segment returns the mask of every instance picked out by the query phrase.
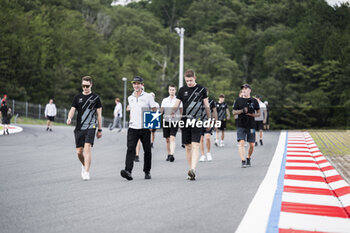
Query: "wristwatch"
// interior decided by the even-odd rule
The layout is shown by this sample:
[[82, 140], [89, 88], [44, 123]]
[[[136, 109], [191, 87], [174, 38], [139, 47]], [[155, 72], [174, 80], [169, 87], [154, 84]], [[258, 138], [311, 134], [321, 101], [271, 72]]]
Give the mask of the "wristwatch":
[[98, 129], [98, 132], [102, 132], [102, 129]]

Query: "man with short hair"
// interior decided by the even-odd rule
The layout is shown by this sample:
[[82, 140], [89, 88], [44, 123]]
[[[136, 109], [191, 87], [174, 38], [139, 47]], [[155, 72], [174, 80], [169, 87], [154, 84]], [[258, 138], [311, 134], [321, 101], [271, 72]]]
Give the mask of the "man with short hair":
[[261, 113], [259, 117], [255, 117], [256, 129], [256, 137], [255, 146], [258, 146], [258, 133], [260, 137], [260, 145], [263, 146], [263, 127], [266, 122], [267, 113], [266, 106], [261, 100], [261, 97], [258, 95], [256, 95], [256, 99], [257, 99], [259, 104], [260, 110]]
[[169, 85], [168, 90], [169, 96], [163, 99], [161, 105], [161, 110], [160, 110], [163, 115], [163, 136], [166, 140], [166, 146], [168, 154], [166, 160], [167, 161], [174, 162], [175, 159], [174, 154], [176, 146], [176, 142], [175, 139], [178, 129], [178, 125], [173, 123], [180, 121], [179, 120], [179, 119], [182, 113], [182, 101], [180, 104], [179, 108], [176, 112], [174, 117], [171, 116], [171, 111], [175, 104], [177, 99], [175, 93], [176, 95], [176, 85], [173, 84]]
[[[225, 102], [225, 98], [224, 94], [222, 94], [219, 96], [219, 100], [217, 104], [216, 103], [216, 107], [218, 114], [218, 120], [221, 121], [221, 125], [216, 131], [216, 136], [215, 145], [218, 146], [223, 147], [224, 145], [224, 131], [226, 128], [226, 120], [230, 120], [230, 114], [228, 106]], [[220, 130], [221, 132], [221, 140], [219, 145], [219, 140]]]
[[[91, 76], [84, 76], [82, 79], [82, 86], [83, 92], [76, 95], [73, 100], [71, 108], [68, 115], [67, 124], [70, 125], [73, 117], [76, 110], [78, 111], [76, 125], [74, 132], [75, 135], [76, 151], [79, 159], [82, 164], [81, 176], [84, 181], [90, 180], [91, 152], [94, 142], [95, 132], [97, 138], [102, 138], [102, 106], [101, 101], [99, 96], [91, 91], [92, 85], [93, 85]], [[98, 128], [97, 133], [96, 132], [96, 127]]]
[[113, 130], [114, 128], [119, 127], [118, 133], [119, 132], [122, 130], [121, 119], [123, 117], [122, 114], [122, 105], [119, 98], [116, 98], [115, 101], [115, 105], [116, 103], [114, 110], [114, 118], [113, 123], [109, 128], [109, 130]]
[[136, 146], [139, 139], [140, 139], [143, 146], [144, 154], [144, 166], [143, 170], [145, 174], [145, 179], [151, 179], [151, 173], [150, 175], [152, 155], [151, 146], [151, 132], [148, 128], [143, 128], [143, 113], [150, 110], [155, 111], [157, 106], [152, 96], [148, 93], [144, 92], [142, 88], [144, 84], [143, 79], [137, 75], [133, 80], [132, 84], [134, 91], [128, 98], [129, 107], [130, 111], [130, 115], [129, 126], [127, 136], [127, 150], [125, 164], [125, 169], [121, 170], [120, 174], [124, 178], [128, 180], [133, 180], [132, 171], [136, 154]]
[[210, 113], [207, 93], [204, 87], [196, 83], [197, 78], [193, 70], [187, 70], [184, 75], [186, 84], [186, 86], [181, 87], [178, 93], [176, 102], [174, 106], [172, 112], [172, 116], [176, 112], [179, 107], [181, 102], [183, 103], [183, 114], [182, 121], [185, 122], [185, 126], [182, 130], [182, 143], [185, 144], [186, 152], [186, 157], [190, 168], [187, 179], [191, 180], [195, 180], [196, 175], [195, 170], [198, 163], [199, 157], [199, 146], [201, 135], [202, 127], [193, 126], [187, 123], [195, 121], [196, 122], [201, 120], [202, 113], [203, 109], [203, 104], [208, 118], [210, 117]]
[[[255, 138], [255, 117], [260, 116], [260, 110], [259, 105], [256, 99], [250, 96], [251, 88], [249, 84], [245, 84], [241, 86], [241, 88], [243, 97], [238, 98], [235, 102], [233, 110], [233, 115], [238, 115], [237, 124], [237, 140], [239, 143], [239, 154], [242, 161], [242, 168], [246, 168], [247, 166], [251, 166], [251, 157], [254, 150]], [[249, 148], [247, 158], [245, 158], [245, 149], [244, 147], [245, 141], [249, 141]]]
[[46, 131], [52, 131], [52, 127], [53, 125], [54, 119], [57, 113], [56, 105], [53, 103], [53, 99], [50, 99], [48, 104], [46, 104], [45, 109], [45, 116], [48, 120], [47, 122], [47, 126]]

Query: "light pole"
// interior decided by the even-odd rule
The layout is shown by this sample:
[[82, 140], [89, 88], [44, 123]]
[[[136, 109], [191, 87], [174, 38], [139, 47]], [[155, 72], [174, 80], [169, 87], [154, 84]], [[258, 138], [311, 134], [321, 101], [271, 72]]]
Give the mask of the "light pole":
[[128, 78], [124, 77], [122, 79], [124, 82], [124, 94], [123, 109], [123, 127], [125, 130], [126, 126], [126, 91], [127, 85], [126, 83], [127, 79]]
[[179, 36], [180, 38], [180, 51], [179, 68], [179, 87], [180, 89], [183, 85], [183, 70], [184, 52], [184, 34], [185, 30], [184, 28], [180, 28], [176, 27], [175, 30]]

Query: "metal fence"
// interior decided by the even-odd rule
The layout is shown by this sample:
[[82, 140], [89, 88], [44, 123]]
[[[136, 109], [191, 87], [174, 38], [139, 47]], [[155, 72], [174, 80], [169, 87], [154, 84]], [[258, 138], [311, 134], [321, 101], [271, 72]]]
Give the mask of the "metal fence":
[[[13, 116], [23, 117], [37, 119], [41, 120], [45, 119], [45, 108], [46, 104], [42, 105], [40, 104], [36, 104], [25, 102], [18, 101], [14, 100], [8, 100], [7, 102], [9, 107], [13, 108], [12, 109]], [[62, 108], [57, 108], [57, 113], [55, 117], [55, 122], [66, 123], [67, 118], [69, 110], [70, 109]], [[111, 124], [113, 123], [113, 119], [112, 118], [108, 118], [102, 117], [102, 127], [108, 127], [110, 123]], [[72, 123], [74, 126], [75, 124], [76, 115]], [[77, 114], [76, 112], [75, 115]]]

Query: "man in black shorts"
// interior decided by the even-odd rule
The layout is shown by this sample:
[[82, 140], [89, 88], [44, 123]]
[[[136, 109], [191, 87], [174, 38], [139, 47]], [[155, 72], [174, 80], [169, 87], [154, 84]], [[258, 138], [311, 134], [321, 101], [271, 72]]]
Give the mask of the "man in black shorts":
[[[225, 98], [224, 94], [222, 94], [219, 96], [219, 100], [217, 104], [216, 103], [216, 107], [218, 114], [218, 120], [221, 121], [221, 127], [216, 130], [216, 136], [215, 145], [218, 146], [223, 147], [224, 145], [224, 131], [226, 128], [226, 120], [230, 120], [230, 113], [228, 107], [228, 106], [225, 102]], [[221, 130], [221, 140], [219, 145], [219, 136]]]
[[[254, 149], [255, 141], [255, 117], [260, 116], [260, 110], [259, 106], [258, 101], [250, 96], [251, 88], [249, 84], [245, 84], [241, 86], [241, 88], [243, 97], [238, 98], [235, 102], [233, 110], [233, 115], [238, 115], [237, 124], [237, 140], [239, 143], [239, 152], [242, 162], [242, 167], [245, 168], [248, 166], [251, 166], [251, 157]], [[249, 149], [248, 154], [246, 159], [245, 157], [245, 151], [244, 144], [246, 140], [249, 142]]]
[[93, 147], [96, 128], [98, 126], [96, 137], [101, 139], [102, 135], [102, 106], [100, 98], [97, 94], [91, 92], [92, 82], [92, 78], [89, 76], [84, 76], [82, 79], [82, 86], [83, 92], [76, 95], [73, 100], [71, 108], [68, 115], [67, 124], [70, 125], [73, 117], [76, 110], [78, 111], [76, 125], [74, 132], [75, 135], [76, 151], [79, 159], [82, 164], [81, 176], [83, 180], [90, 180], [90, 174], [89, 172], [91, 164], [91, 147]]
[[171, 112], [177, 99], [175, 93], [176, 95], [176, 85], [172, 84], [168, 86], [168, 90], [169, 96], [163, 99], [161, 105], [161, 110], [160, 110], [163, 115], [163, 136], [166, 140], [166, 146], [168, 154], [166, 160], [167, 161], [174, 162], [175, 159], [174, 154], [176, 146], [175, 138], [178, 130], [178, 125], [173, 124], [179, 121], [180, 118], [182, 113], [182, 104], [181, 102], [179, 108], [176, 112], [174, 117], [171, 116]]
[[[201, 135], [202, 127], [198, 127], [197, 124], [189, 124], [190, 122], [194, 122], [201, 121], [201, 119], [203, 108], [203, 104], [208, 118], [210, 117], [210, 113], [207, 93], [204, 87], [196, 83], [196, 79], [195, 72], [191, 70], [186, 70], [185, 75], [186, 86], [181, 87], [178, 93], [177, 100], [172, 111], [174, 115], [180, 104], [182, 100], [183, 106], [183, 113], [182, 122], [184, 122], [184, 127], [182, 127], [182, 143], [185, 144], [186, 152], [186, 157], [190, 168], [187, 179], [191, 180], [195, 180], [195, 170], [198, 163], [199, 157], [199, 146]], [[206, 129], [209, 130], [210, 128]]]
[[45, 116], [48, 120], [47, 122], [47, 126], [46, 131], [50, 130], [51, 131], [52, 131], [52, 127], [54, 120], [55, 117], [57, 112], [56, 106], [53, 102], [53, 99], [50, 99], [48, 104], [46, 104], [45, 111]]
[[255, 146], [258, 146], [258, 133], [260, 137], [260, 145], [263, 146], [263, 126], [266, 122], [267, 113], [266, 110], [266, 105], [261, 101], [261, 97], [258, 95], [256, 95], [256, 98], [259, 104], [260, 112], [261, 113], [260, 116], [255, 118], [256, 128], [256, 139]]

